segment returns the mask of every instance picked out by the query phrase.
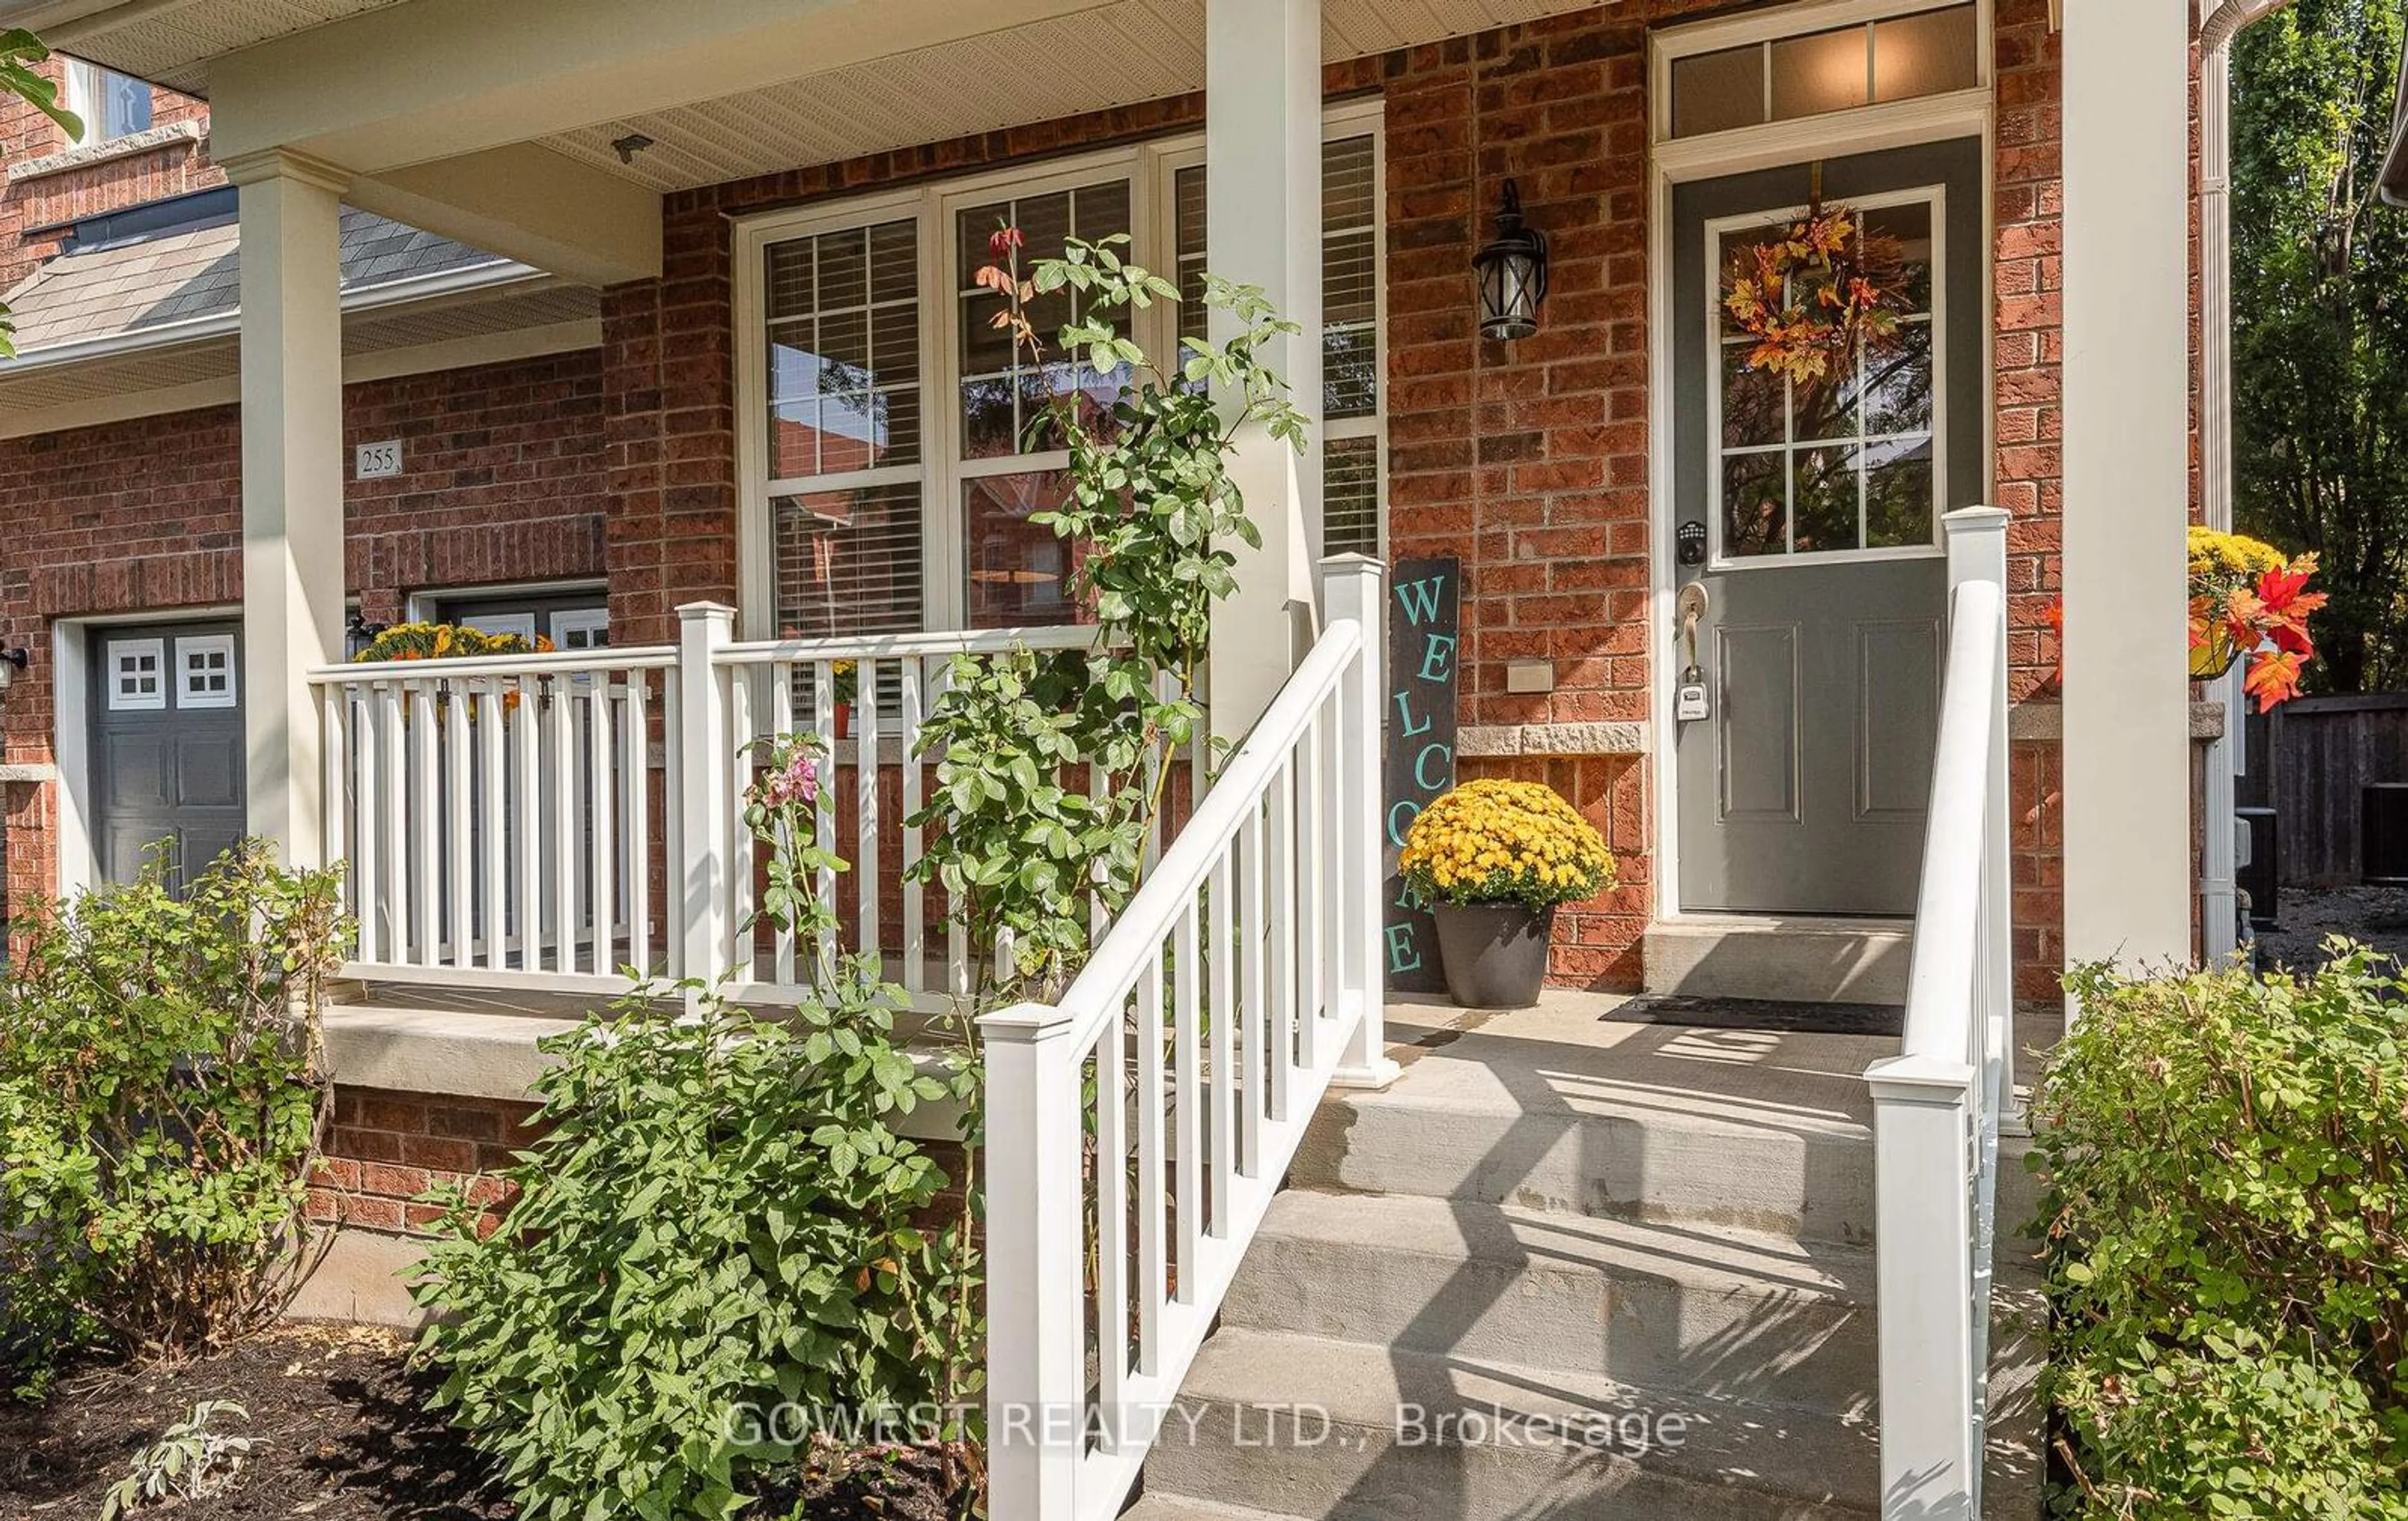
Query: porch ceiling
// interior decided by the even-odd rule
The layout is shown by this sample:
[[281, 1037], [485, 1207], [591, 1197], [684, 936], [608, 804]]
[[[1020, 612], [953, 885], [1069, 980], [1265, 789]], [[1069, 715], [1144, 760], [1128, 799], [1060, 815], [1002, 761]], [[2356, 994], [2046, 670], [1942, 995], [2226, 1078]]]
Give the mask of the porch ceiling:
[[[604, 118], [538, 141], [596, 169], [657, 192], [676, 191], [1172, 95], [1204, 87], [1204, 0], [1114, 0], [1100, 7], [796, 77], [764, 88], [624, 117]], [[402, 0], [0, 0], [0, 24], [34, 24], [67, 50], [197, 95], [208, 93], [210, 62], [224, 53], [408, 1]], [[1597, 0], [1324, 0], [1324, 56], [1336, 62], [1585, 7]], [[654, 140], [631, 165], [622, 164], [611, 143], [634, 132]]]
[[[1181, 94], [1204, 88], [1205, 0], [1122, 0], [1115, 5], [879, 59], [711, 101], [599, 123], [547, 139], [548, 146], [598, 168], [666, 193]], [[1587, 7], [1582, 0], [1324, 0], [1324, 57], [1334, 62]], [[654, 140], [631, 165], [622, 165], [611, 141], [633, 131]]]

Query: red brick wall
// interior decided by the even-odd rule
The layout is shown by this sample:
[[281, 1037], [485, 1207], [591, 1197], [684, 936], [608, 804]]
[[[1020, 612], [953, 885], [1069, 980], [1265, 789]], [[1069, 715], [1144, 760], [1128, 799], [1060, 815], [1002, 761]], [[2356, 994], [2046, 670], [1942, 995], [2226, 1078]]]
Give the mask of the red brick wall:
[[524, 1124], [536, 1106], [529, 1102], [399, 1093], [378, 1089], [343, 1087], [337, 1091], [335, 1121], [308, 1198], [312, 1220], [387, 1230], [424, 1230], [441, 1217], [440, 1208], [420, 1200], [430, 1190], [465, 1185], [475, 1201], [497, 1210], [507, 1205], [510, 1193], [490, 1174], [509, 1165], [511, 1151], [527, 1146], [537, 1134]]
[[[2062, 222], [2059, 40], [2049, 26], [2047, 0], [2000, 0], [1995, 48], [1998, 109], [1994, 186], [1996, 323], [1993, 364], [1996, 402], [1995, 502], [2009, 510], [2010, 678], [2016, 700], [2055, 700], [2057, 641], [2048, 620], [2060, 590], [2061, 502]], [[2031, 999], [2054, 999], [2063, 958], [2061, 783], [2058, 746], [2051, 741], [2017, 744], [2013, 751], [2014, 911], [2017, 995]]]
[[[1457, 554], [1465, 560], [1463, 723], [1482, 725], [1649, 718], [1648, 156], [1644, 15], [1592, 12], [1409, 50], [1385, 69], [1388, 226], [1389, 531], [1397, 555]], [[1629, 989], [1639, 983], [1638, 943], [1654, 904], [1647, 764], [1627, 756], [1463, 764], [1465, 776], [1509, 776], [1553, 784], [1602, 829], [1618, 861], [1620, 887], [1559, 913], [1550, 975], [1559, 984]], [[1508, 176], [1516, 179], [1527, 214], [1550, 237], [1550, 288], [1541, 332], [1510, 346], [1480, 338], [1467, 273]], [[1521, 657], [1552, 661], [1555, 690], [1541, 696], [1504, 692], [1505, 663]]]
[[[365, 383], [348, 388], [343, 445], [397, 436], [405, 440], [403, 475], [348, 486], [347, 581], [369, 618], [393, 619], [414, 589], [602, 574], [607, 505], [602, 442], [603, 365], [597, 350], [514, 363]], [[52, 758], [51, 619], [233, 604], [241, 598], [238, 418], [231, 406], [0, 442], [0, 521], [8, 524], [6, 561], [0, 561], [0, 647], [30, 646], [36, 658], [0, 704], [0, 761], [40, 762]], [[0, 802], [7, 813], [6, 909], [55, 882], [54, 801], [48, 787], [9, 785]]]
[[[222, 184], [224, 176], [207, 158], [204, 142], [181, 138], [136, 153], [88, 165], [0, 185], [0, 294], [14, 286], [60, 246], [60, 222]], [[42, 113], [14, 95], [0, 97], [0, 167], [60, 152], [72, 146], [63, 130]], [[152, 89], [152, 126], [196, 121], [205, 135], [208, 119], [206, 103], [165, 90]], [[55, 60], [39, 67], [46, 77], [58, 79], [63, 65]]]

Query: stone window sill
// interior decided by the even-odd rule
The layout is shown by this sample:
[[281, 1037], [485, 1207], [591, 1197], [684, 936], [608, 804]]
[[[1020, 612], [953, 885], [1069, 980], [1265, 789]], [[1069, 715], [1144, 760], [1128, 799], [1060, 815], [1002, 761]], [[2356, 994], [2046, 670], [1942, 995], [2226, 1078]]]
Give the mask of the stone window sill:
[[161, 125], [94, 143], [79, 144], [52, 154], [20, 161], [8, 165], [7, 178], [12, 185], [50, 176], [66, 173], [147, 153], [179, 143], [198, 143], [204, 136], [198, 121], [186, 121]]

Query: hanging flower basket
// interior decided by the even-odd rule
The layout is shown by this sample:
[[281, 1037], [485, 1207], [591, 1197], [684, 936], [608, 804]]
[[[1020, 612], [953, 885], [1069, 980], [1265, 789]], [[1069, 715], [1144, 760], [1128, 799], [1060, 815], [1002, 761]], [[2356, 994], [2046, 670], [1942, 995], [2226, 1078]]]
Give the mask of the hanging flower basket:
[[2219, 678], [2245, 656], [2250, 662], [2243, 687], [2262, 713], [2298, 695], [2304, 666], [2315, 654], [2306, 620], [2327, 602], [2327, 594], [2304, 590], [2317, 565], [2313, 552], [2289, 558], [2270, 545], [2245, 536], [2195, 526], [2189, 529], [2187, 577], [2190, 676], [2202, 681]]
[[1757, 340], [1745, 364], [1804, 384], [1845, 375], [1855, 367], [1861, 348], [1885, 346], [1896, 335], [1902, 258], [1895, 238], [1865, 233], [1860, 213], [1847, 205], [1824, 206], [1817, 203], [1783, 236], [1735, 252], [1725, 280], [1722, 306], [1739, 330]]

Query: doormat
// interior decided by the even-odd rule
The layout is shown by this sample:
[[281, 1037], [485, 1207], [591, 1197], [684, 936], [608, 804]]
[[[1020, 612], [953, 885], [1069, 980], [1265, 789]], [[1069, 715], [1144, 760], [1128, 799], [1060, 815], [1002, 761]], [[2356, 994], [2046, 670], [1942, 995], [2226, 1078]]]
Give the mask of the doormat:
[[1772, 1030], [1777, 1032], [1902, 1037], [1904, 1012], [1902, 1006], [1857, 1002], [1809, 1002], [1681, 995], [1639, 995], [1628, 997], [1599, 1017], [1602, 1021], [1722, 1028]]

